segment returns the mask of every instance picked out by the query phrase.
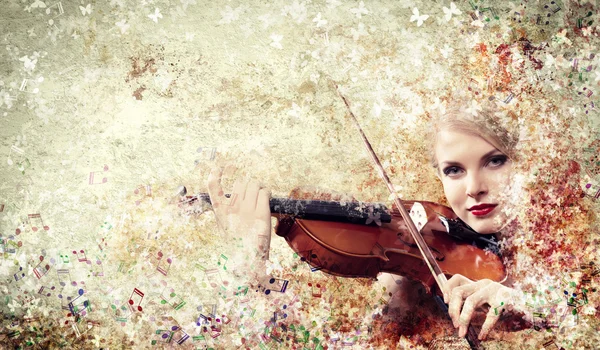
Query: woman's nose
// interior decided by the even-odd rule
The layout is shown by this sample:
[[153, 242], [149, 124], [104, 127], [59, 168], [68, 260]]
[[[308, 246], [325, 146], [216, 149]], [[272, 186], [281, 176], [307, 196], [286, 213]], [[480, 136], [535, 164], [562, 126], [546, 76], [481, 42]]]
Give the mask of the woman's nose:
[[467, 183], [466, 186], [466, 191], [467, 195], [474, 198], [482, 195], [488, 192], [488, 188], [485, 180], [481, 178], [481, 176], [477, 174], [472, 174], [466, 178]]

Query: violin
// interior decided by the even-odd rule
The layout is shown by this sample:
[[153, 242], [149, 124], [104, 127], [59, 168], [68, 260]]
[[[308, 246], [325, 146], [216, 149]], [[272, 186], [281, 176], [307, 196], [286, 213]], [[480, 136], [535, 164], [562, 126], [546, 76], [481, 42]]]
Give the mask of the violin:
[[[398, 210], [391, 210], [382, 203], [370, 203], [353, 200], [345, 202], [321, 200], [299, 199], [295, 190], [288, 198], [269, 198], [270, 215], [277, 218], [276, 234], [284, 239], [293, 250], [315, 270], [342, 277], [367, 278], [375, 279], [382, 272], [403, 276], [421, 283], [429, 293], [433, 293], [436, 303], [447, 312], [447, 307], [440, 296], [441, 290], [435, 287], [436, 281], [411, 235], [406, 222]], [[403, 201], [404, 208], [411, 211], [411, 218], [417, 222], [421, 234], [446, 278], [460, 274], [474, 281], [486, 279], [501, 283], [507, 276], [504, 266], [494, 247], [494, 241], [474, 231], [458, 218], [450, 207], [427, 201]], [[179, 205], [193, 205], [198, 203], [203, 206], [212, 205], [208, 192], [187, 197], [185, 187], [181, 186], [179, 191], [180, 199]], [[469, 325], [468, 341], [473, 349], [481, 348], [475, 332]], [[228, 193], [225, 197], [232, 198]], [[202, 211], [209, 210], [203, 207]]]
[[[289, 198], [271, 198], [269, 202], [271, 214], [278, 219], [276, 234], [285, 239], [288, 244], [299, 256], [316, 270], [342, 277], [367, 278], [375, 279], [382, 272], [403, 276], [421, 282], [430, 293], [435, 281], [409, 232], [405, 221], [397, 210], [391, 210], [382, 203], [371, 203], [355, 201], [342, 202], [322, 200], [298, 199], [295, 190]], [[460, 274], [474, 281], [485, 279], [501, 282], [506, 278], [505, 268], [499, 256], [495, 254], [492, 240], [472, 230], [458, 218], [450, 207], [427, 201], [402, 201], [406, 209], [418, 208], [423, 212], [420, 232], [446, 277]], [[192, 205], [197, 201], [210, 205], [210, 198], [207, 192], [192, 196], [182, 196], [180, 203]]]

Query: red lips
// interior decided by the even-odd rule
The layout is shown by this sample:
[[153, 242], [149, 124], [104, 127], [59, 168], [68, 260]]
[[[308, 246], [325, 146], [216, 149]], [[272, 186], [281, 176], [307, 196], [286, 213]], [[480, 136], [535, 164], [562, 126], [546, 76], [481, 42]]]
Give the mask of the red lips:
[[492, 211], [496, 205], [497, 204], [480, 204], [478, 205], [472, 206], [472, 207], [468, 209], [473, 215], [478, 216], [482, 216], [486, 215]]
[[485, 204], [481, 204], [473, 206], [468, 209], [469, 211], [476, 210], [482, 210], [487, 208], [492, 207], [492, 208], [496, 206], [496, 204], [491, 204], [483, 203]]

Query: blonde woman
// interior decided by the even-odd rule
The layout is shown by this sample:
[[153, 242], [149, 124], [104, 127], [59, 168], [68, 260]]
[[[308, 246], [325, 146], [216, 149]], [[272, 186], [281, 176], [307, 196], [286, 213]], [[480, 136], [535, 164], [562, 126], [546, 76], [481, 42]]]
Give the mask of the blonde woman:
[[[497, 241], [502, 238], [503, 230], [511, 221], [504, 213], [508, 203], [503, 195], [509, 186], [512, 163], [515, 159], [514, 149], [518, 139], [501, 127], [492, 111], [481, 112], [475, 117], [459, 109], [454, 109], [439, 118], [432, 124], [431, 146], [432, 164], [442, 184], [449, 205], [461, 220], [479, 234], [494, 234]], [[218, 205], [224, 200], [224, 192], [221, 186], [222, 169], [214, 169], [208, 177], [208, 190], [212, 203], [217, 203], [214, 209], [218, 221], [228, 235], [246, 238], [247, 243], [255, 247], [255, 265], [245, 273], [259, 280], [264, 278], [264, 260], [268, 258], [271, 229], [271, 213], [269, 207], [269, 189], [262, 188], [255, 180], [236, 180], [230, 193], [238, 195], [233, 206]], [[480, 340], [485, 338], [497, 322], [501, 313], [506, 307], [520, 309], [521, 305], [509, 305], [518, 293], [510, 287], [510, 280], [499, 283], [488, 280], [472, 281], [462, 275], [455, 275], [448, 281], [443, 290], [445, 302], [449, 305], [449, 313], [460, 336], [464, 336], [476, 309], [486, 305], [491, 306], [479, 335]], [[377, 278], [393, 290], [399, 288], [390, 275]], [[502, 304], [502, 308], [495, 307]]]

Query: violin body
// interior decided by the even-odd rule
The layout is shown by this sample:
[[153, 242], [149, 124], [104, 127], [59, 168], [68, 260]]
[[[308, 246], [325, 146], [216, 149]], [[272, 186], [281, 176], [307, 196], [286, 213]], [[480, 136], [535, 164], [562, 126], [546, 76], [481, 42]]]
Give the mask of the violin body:
[[[408, 227], [397, 209], [390, 210], [378, 203], [363, 203], [354, 200], [346, 203], [331, 201], [296, 199], [311, 196], [294, 190], [289, 198], [270, 198], [270, 211], [278, 220], [275, 234], [285, 238], [291, 248], [313, 267], [314, 271], [318, 270], [341, 277], [355, 277], [376, 279], [379, 273], [388, 273], [404, 276], [421, 282], [429, 293], [436, 282], [412, 237]], [[451, 208], [432, 202], [406, 200], [402, 202], [407, 211], [418, 203], [424, 210], [423, 223], [419, 223], [420, 232], [444, 274], [449, 277], [455, 274], [460, 274], [472, 280], [489, 279], [496, 282], [502, 282], [506, 277], [505, 269], [500, 258], [492, 252], [478, 247], [472, 239], [476, 239], [479, 234], [469, 230], [470, 238], [466, 239], [457, 238], [459, 231], [465, 231], [462, 226], [456, 224], [457, 217]], [[197, 200], [202, 203], [211, 204], [208, 194], [203, 193], [195, 196], [187, 196], [179, 203], [192, 205]]]
[[[377, 278], [378, 274], [384, 272], [403, 276], [422, 282], [429, 292], [435, 281], [411, 236], [406, 224], [397, 210], [391, 210], [392, 222], [373, 225], [368, 225], [351, 223], [302, 219], [280, 214], [276, 234], [285, 238], [292, 249], [296, 252], [315, 269], [338, 276], [347, 277]], [[419, 201], [427, 213], [427, 221], [421, 229], [422, 234], [444, 274], [449, 277], [455, 274], [460, 274], [472, 280], [488, 279], [499, 282], [505, 279], [506, 273], [500, 258], [488, 250], [481, 249], [467, 241], [460, 240], [449, 235], [447, 228], [440, 219], [440, 216], [450, 219], [456, 219], [455, 215], [450, 208], [431, 202]], [[416, 201], [403, 201], [405, 208], [410, 209]]]

